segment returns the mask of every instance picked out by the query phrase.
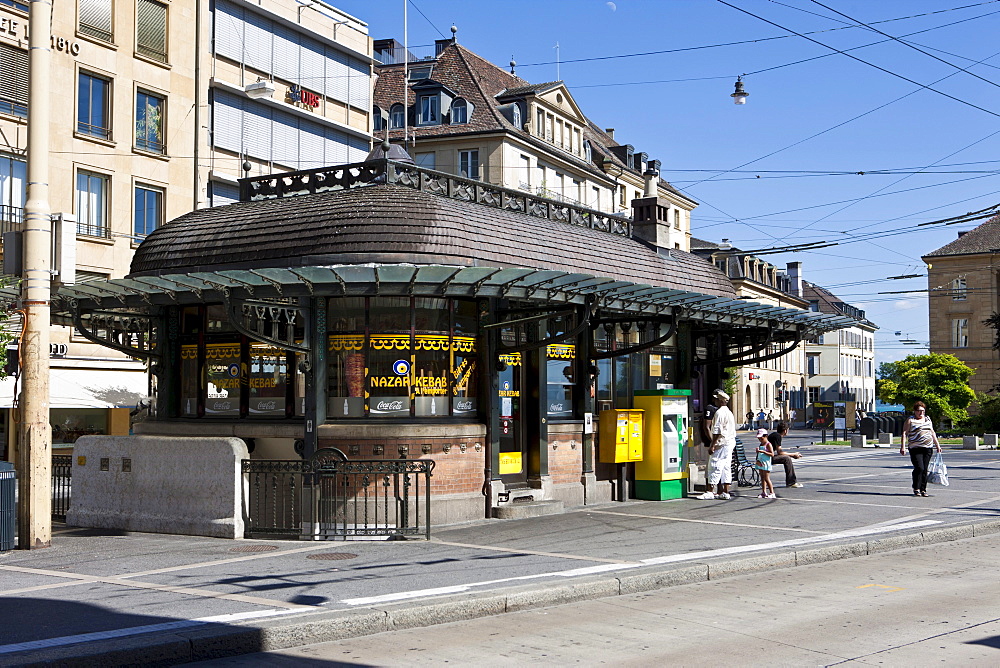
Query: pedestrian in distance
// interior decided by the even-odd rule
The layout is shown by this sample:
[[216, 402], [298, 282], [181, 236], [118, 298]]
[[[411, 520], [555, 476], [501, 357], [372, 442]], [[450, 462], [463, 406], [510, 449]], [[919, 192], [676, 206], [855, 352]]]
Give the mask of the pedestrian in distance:
[[779, 421], [775, 426], [775, 431], [768, 435], [768, 439], [774, 450], [774, 455], [772, 458], [772, 465], [776, 465], [780, 464], [784, 467], [785, 473], [785, 487], [800, 488], [804, 486], [796, 480], [797, 479], [792, 460], [801, 458], [801, 454], [797, 452], [787, 452], [783, 450], [782, 445], [783, 437], [787, 435], [788, 431], [788, 426], [785, 422]]
[[767, 426], [765, 427], [769, 430], [773, 428], [774, 421], [773, 412], [769, 410], [766, 416]]
[[768, 499], [776, 497], [770, 475], [772, 468], [772, 458], [774, 454], [773, 446], [768, 439], [769, 434], [766, 429], [758, 429], [757, 434], [758, 444], [754, 466], [760, 474], [762, 490], [759, 498], [763, 498]]
[[757, 414], [757, 429], [765, 428], [765, 422], [767, 418], [767, 415], [762, 407]]
[[913, 408], [913, 415], [904, 422], [901, 440], [900, 454], [905, 455], [908, 449], [913, 469], [912, 474], [913, 496], [928, 497], [926, 490], [928, 476], [928, 469], [934, 449], [940, 454], [941, 448], [931, 419], [926, 413], [926, 405], [921, 401], [916, 401]]
[[753, 428], [753, 423], [754, 415], [752, 411], [748, 411], [746, 414], [746, 421], [743, 429], [749, 430]]
[[712, 440], [709, 446], [709, 459], [706, 474], [707, 490], [696, 498], [704, 500], [719, 499], [727, 500], [731, 498], [729, 490], [732, 479], [731, 461], [736, 443], [736, 428], [735, 417], [727, 405], [730, 397], [723, 389], [716, 389], [711, 398], [717, 408], [713, 417], [711, 426]]

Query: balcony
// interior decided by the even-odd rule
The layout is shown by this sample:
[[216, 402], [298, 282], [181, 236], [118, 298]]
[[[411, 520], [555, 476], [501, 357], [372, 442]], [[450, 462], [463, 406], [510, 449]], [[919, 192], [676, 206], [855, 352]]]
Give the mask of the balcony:
[[0, 232], [21, 231], [23, 222], [24, 209], [20, 207], [15, 207], [7, 205], [0, 205]]

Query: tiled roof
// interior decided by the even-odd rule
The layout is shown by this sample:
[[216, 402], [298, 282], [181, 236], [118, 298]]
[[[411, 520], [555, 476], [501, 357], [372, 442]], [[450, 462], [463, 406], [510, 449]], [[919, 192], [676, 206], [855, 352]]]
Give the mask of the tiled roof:
[[928, 257], [985, 253], [989, 253], [1000, 249], [1000, 214], [988, 220], [972, 230], [964, 233], [960, 237], [923, 257]]
[[818, 303], [819, 312], [841, 315], [852, 317], [860, 323], [877, 328], [872, 322], [865, 318], [858, 318], [848, 311], [840, 309], [836, 304], [844, 304], [852, 309], [857, 308], [848, 304], [824, 287], [803, 280], [803, 299], [810, 302], [815, 301]]
[[564, 84], [562, 81], [554, 81], [506, 89], [497, 95], [501, 97], [531, 94], [548, 91]]
[[400, 186], [381, 184], [310, 195], [240, 203], [194, 211], [154, 231], [137, 249], [130, 268], [132, 276], [212, 270], [373, 263], [443, 264], [460, 266], [520, 267], [580, 272], [621, 280], [728, 297], [735, 295], [732, 285], [719, 270], [695, 255], [674, 250], [665, 258], [633, 239], [583, 227], [456, 200]]

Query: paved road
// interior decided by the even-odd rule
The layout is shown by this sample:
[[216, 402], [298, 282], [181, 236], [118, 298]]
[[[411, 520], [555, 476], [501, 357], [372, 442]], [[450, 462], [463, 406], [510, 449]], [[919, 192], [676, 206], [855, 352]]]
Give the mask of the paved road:
[[995, 576], [1000, 557], [1000, 537], [990, 536], [846, 560], [671, 588], [654, 592], [576, 603], [485, 618], [196, 664], [207, 666], [410, 666], [455, 664], [471, 666], [532, 665], [710, 666], [720, 664], [770, 666], [926, 666], [935, 665], [1000, 666], [1000, 580]]
[[[756, 500], [756, 490], [745, 490], [731, 501], [628, 502], [581, 508], [561, 515], [513, 521], [490, 521], [436, 529], [433, 541], [324, 543], [285, 541], [239, 541], [61, 528], [50, 549], [0, 554], [0, 610], [17, 610], [0, 624], [0, 666], [34, 653], [60, 651], [65, 657], [87, 652], [113, 641], [139, 647], [158, 634], [171, 633], [182, 651], [192, 651], [195, 635], [234, 633], [249, 628], [272, 634], [276, 625], [315, 628], [318, 621], [368, 614], [384, 621], [406, 604], [413, 612], [456, 594], [471, 602], [517, 585], [537, 591], [603, 579], [611, 584], [632, 574], [686, 569], [714, 577], [732, 563], [754, 556], [796, 564], [800, 551], [867, 542], [881, 549], [895, 537], [905, 538], [941, 528], [983, 526], [1000, 519], [1000, 453], [993, 451], [948, 451], [952, 487], [935, 489], [933, 498], [921, 499], [909, 496], [909, 462], [893, 450], [826, 448], [803, 443], [798, 468], [804, 489], [778, 489], [779, 500]], [[302, 642], [300, 636], [282, 637], [280, 643]], [[357, 625], [342, 633], [372, 632]]]

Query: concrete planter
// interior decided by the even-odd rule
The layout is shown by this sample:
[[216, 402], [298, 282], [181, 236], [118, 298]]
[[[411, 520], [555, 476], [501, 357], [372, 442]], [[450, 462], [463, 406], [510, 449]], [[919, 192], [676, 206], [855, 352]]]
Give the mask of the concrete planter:
[[976, 450], [980, 449], [980, 438], [977, 436], [963, 436], [963, 449], [969, 449]]
[[858, 434], [853, 434], [850, 438], [852, 448], [861, 448], [868, 447], [867, 440], [867, 436]]

